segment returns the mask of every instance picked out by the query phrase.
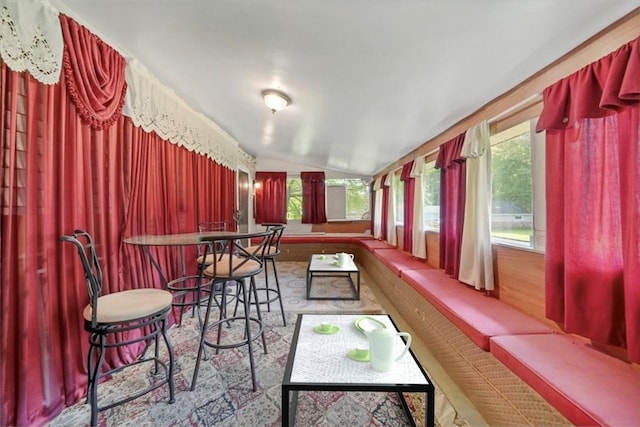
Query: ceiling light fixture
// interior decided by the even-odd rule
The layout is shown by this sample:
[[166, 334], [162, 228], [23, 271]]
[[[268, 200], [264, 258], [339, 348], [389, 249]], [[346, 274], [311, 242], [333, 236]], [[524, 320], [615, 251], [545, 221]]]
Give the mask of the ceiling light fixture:
[[265, 104], [270, 108], [273, 114], [278, 111], [288, 106], [292, 102], [290, 98], [284, 93], [278, 90], [272, 89], [267, 89], [262, 91], [262, 95], [264, 99]]

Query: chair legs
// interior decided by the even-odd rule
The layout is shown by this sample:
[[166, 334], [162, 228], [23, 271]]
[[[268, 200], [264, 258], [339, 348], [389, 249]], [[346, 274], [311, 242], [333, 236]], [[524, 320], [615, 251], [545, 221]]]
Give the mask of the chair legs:
[[[265, 257], [264, 265], [265, 285], [263, 288], [257, 288], [256, 291], [265, 291], [266, 300], [260, 301], [256, 293], [255, 302], [250, 303], [257, 307], [258, 313], [260, 313], [260, 305], [265, 304], [267, 305], [267, 311], [271, 313], [271, 302], [278, 300], [279, 303], [284, 326], [286, 327], [286, 318], [283, 305], [279, 283], [279, 281], [275, 259], [271, 257], [267, 258]], [[271, 263], [275, 280], [276, 288], [274, 289], [269, 286], [269, 275], [268, 270], [269, 260]], [[238, 299], [235, 306], [234, 315], [237, 311], [239, 301]], [[271, 294], [275, 294], [272, 298]]]
[[[91, 333], [89, 341], [90, 345], [87, 361], [88, 376], [87, 393], [87, 401], [91, 406], [91, 426], [97, 425], [99, 412], [129, 402], [166, 384], [169, 388], [169, 403], [175, 403], [175, 388], [173, 379], [174, 367], [174, 360], [173, 349], [167, 333], [167, 314], [162, 318], [144, 324], [152, 330], [143, 337], [130, 341], [108, 344], [108, 337], [116, 331], [107, 328]], [[164, 374], [164, 379], [152, 383], [145, 389], [120, 398], [104, 406], [100, 406], [98, 400], [98, 388], [101, 378], [112, 375], [125, 369], [144, 362], [153, 362], [152, 372], [154, 376]], [[146, 349], [137, 360], [130, 364], [117, 367], [101, 373], [101, 368], [104, 362], [106, 351], [111, 348], [115, 348], [144, 340], [148, 343], [152, 338], [155, 342], [154, 355], [148, 358], [145, 357]], [[161, 335], [167, 350], [169, 360], [167, 365], [160, 360], [159, 343], [160, 345], [159, 335]], [[132, 328], [127, 328], [119, 330], [123, 332]]]
[[[287, 327], [284, 309], [282, 299], [282, 295], [280, 290], [278, 274], [276, 265], [275, 260], [274, 258], [269, 258], [272, 264], [275, 279], [276, 285], [277, 298], [279, 302], [280, 307], [283, 321], [283, 326]], [[265, 274], [267, 274], [267, 270], [266, 267], [269, 263], [265, 263]]]
[[[237, 280], [238, 288], [238, 297], [241, 292], [241, 298], [236, 298], [242, 300], [244, 309], [244, 314], [237, 316], [235, 310], [233, 317], [227, 317], [226, 302], [227, 295], [226, 288], [226, 281], [223, 286], [222, 301], [218, 319], [210, 324], [209, 321], [211, 317], [212, 305], [212, 298], [209, 299], [200, 338], [198, 353], [190, 389], [195, 390], [196, 383], [201, 361], [206, 359], [202, 357], [206, 347], [211, 347], [216, 349], [216, 354], [222, 349], [234, 348], [247, 345], [252, 379], [253, 392], [257, 390], [257, 383], [255, 369], [255, 364], [253, 350], [253, 341], [261, 336], [264, 352], [267, 353], [266, 339], [265, 339], [261, 315], [259, 307], [257, 307], [257, 318], [252, 317], [250, 312], [252, 295], [257, 299], [254, 276], [251, 276], [248, 290], [245, 280]], [[238, 320], [244, 322], [244, 336], [242, 340], [234, 343], [226, 344], [221, 344], [221, 338], [222, 324]], [[215, 342], [206, 341], [207, 330], [213, 327], [217, 327], [217, 334]], [[254, 334], [251, 328], [252, 321], [259, 326], [258, 331]]]

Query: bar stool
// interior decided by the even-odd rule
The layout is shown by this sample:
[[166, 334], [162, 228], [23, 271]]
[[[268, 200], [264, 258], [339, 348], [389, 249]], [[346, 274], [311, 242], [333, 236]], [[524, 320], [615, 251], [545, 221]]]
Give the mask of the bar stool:
[[[271, 311], [271, 303], [275, 301], [279, 301], [283, 322], [283, 326], [286, 326], [286, 319], [280, 290], [278, 274], [275, 260], [280, 253], [280, 242], [286, 225], [278, 223], [266, 223], [261, 225], [266, 226], [266, 230], [272, 230], [274, 233], [269, 247], [262, 256], [262, 261], [264, 262], [265, 282], [265, 286], [256, 288], [259, 296], [262, 291], [265, 295], [265, 299], [258, 299], [251, 304], [257, 305], [266, 304], [269, 312]], [[270, 287], [269, 282], [269, 275], [268, 268], [269, 262], [271, 263], [275, 280], [275, 289]], [[250, 252], [254, 250], [253, 245], [246, 248]]]
[[[197, 251], [197, 256], [196, 261], [198, 265], [199, 269], [205, 269], [212, 264], [215, 258], [211, 245], [218, 244], [218, 252], [221, 251], [220, 243], [208, 242], [196, 247]], [[223, 291], [226, 291], [231, 283], [214, 283], [209, 280], [206, 286], [202, 286], [203, 290], [206, 290], [207, 296], [201, 299], [201, 304], [206, 304], [208, 297], [213, 296], [215, 302], [219, 309], [223, 309], [221, 303], [218, 299]], [[219, 232], [226, 231], [226, 221], [211, 221], [207, 222], [202, 222], [198, 224], [198, 232]], [[204, 245], [210, 245], [207, 252], [205, 255]]]
[[[87, 399], [91, 406], [91, 425], [97, 425], [98, 412], [132, 401], [166, 384], [169, 386], [169, 403], [174, 403], [175, 397], [173, 377], [174, 363], [173, 350], [167, 334], [167, 319], [172, 307], [172, 294], [164, 290], [153, 288], [129, 290], [102, 295], [103, 276], [93, 240], [87, 232], [75, 229], [73, 235], [61, 236], [60, 240], [75, 245], [79, 255], [85, 275], [89, 297], [89, 303], [84, 309], [83, 313], [85, 330], [89, 333], [89, 349], [87, 357], [87, 372], [88, 376]], [[128, 394], [101, 408], [98, 403], [98, 388], [101, 378], [109, 377], [115, 373], [135, 365], [153, 361], [153, 376], [159, 378], [163, 372], [163, 378], [153, 381], [147, 388]], [[132, 363], [101, 371], [106, 351], [143, 341], [149, 344], [151, 340], [155, 341], [154, 355], [146, 357], [146, 350]], [[162, 336], [168, 353], [168, 365], [159, 358], [159, 336]], [[133, 339], [119, 338], [131, 330], [139, 331], [140, 335]]]
[[[197, 311], [199, 323], [202, 324], [200, 308], [206, 306], [208, 299], [213, 295], [217, 305], [220, 306], [216, 296], [216, 290], [213, 289], [213, 283], [209, 280], [203, 278], [201, 271], [213, 262], [212, 254], [204, 255], [204, 246], [213, 244], [211, 243], [196, 244], [196, 261], [198, 269], [198, 274], [186, 275], [186, 271], [184, 253], [181, 253], [183, 276], [177, 278], [168, 282], [166, 288], [168, 291], [172, 292], [174, 298], [173, 307], [179, 309], [178, 326], [182, 326], [182, 318], [186, 307], [192, 307], [192, 318]], [[226, 221], [199, 222], [198, 227], [199, 232], [225, 231], [226, 227]]]
[[[269, 246], [274, 234], [273, 229], [262, 232], [254, 233], [243, 233], [239, 238], [238, 233], [230, 232], [228, 236], [219, 236], [211, 239], [203, 238], [203, 242], [213, 242], [214, 244], [205, 246], [205, 257], [212, 251], [214, 261], [207, 268], [202, 270], [204, 277], [210, 279], [213, 285], [223, 282], [223, 288], [227, 282], [236, 282], [238, 286], [238, 295], [242, 296], [244, 312], [241, 316], [236, 313], [231, 317], [227, 317], [226, 309], [219, 310], [219, 319], [209, 324], [212, 308], [213, 297], [209, 299], [201, 332], [200, 343], [191, 385], [191, 391], [195, 389], [198, 374], [203, 352], [206, 347], [215, 348], [217, 352], [221, 349], [237, 348], [246, 345], [248, 349], [252, 379], [253, 391], [257, 390], [253, 349], [253, 341], [261, 337], [265, 354], [267, 351], [266, 342], [263, 332], [262, 319], [259, 306], [257, 306], [257, 317], [252, 317], [250, 312], [251, 302], [251, 293], [257, 299], [255, 283], [255, 276], [264, 270], [263, 254]], [[237, 342], [227, 344], [221, 343], [221, 324], [236, 321], [244, 322], [245, 330], [243, 339]], [[251, 252], [242, 246], [239, 239], [260, 239], [260, 243], [254, 246]], [[206, 336], [209, 329], [217, 327], [217, 338], [215, 342], [208, 340]], [[223, 290], [222, 295], [221, 307], [226, 307], [227, 292]], [[258, 331], [253, 335], [251, 328], [252, 323], [258, 326]], [[247, 289], [246, 279], [249, 279], [249, 285]]]

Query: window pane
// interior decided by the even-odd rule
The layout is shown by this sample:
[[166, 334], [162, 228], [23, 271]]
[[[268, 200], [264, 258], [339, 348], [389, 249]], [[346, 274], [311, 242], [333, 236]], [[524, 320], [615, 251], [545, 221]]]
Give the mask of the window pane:
[[302, 216], [302, 187], [300, 178], [287, 178], [287, 220], [301, 220]]
[[438, 229], [440, 221], [440, 170], [435, 169], [435, 161], [424, 164], [424, 207], [423, 212], [424, 224], [426, 228], [433, 228]]
[[[324, 183], [328, 186], [332, 185], [340, 186], [344, 186], [346, 190], [346, 219], [353, 220], [368, 219], [369, 217], [370, 202], [369, 185], [367, 181], [359, 178], [352, 179], [326, 179]], [[331, 202], [331, 200], [327, 200], [328, 206]]]
[[531, 244], [533, 233], [531, 147], [531, 139], [530, 122], [526, 121], [491, 137], [492, 151], [492, 236], [505, 239]]

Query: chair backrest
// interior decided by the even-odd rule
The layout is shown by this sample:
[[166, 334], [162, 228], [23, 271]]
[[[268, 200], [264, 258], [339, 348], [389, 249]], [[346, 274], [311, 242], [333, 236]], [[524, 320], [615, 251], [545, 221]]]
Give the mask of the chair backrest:
[[273, 223], [266, 223], [268, 224], [263, 224], [267, 230], [271, 230], [275, 232], [271, 239], [270, 246], [274, 248], [273, 250], [268, 253], [268, 255], [278, 255], [280, 252], [280, 243], [284, 230], [287, 226], [285, 224]]
[[87, 289], [92, 310], [92, 324], [96, 324], [97, 304], [97, 299], [102, 295], [103, 275], [99, 262], [94, 242], [90, 234], [82, 230], [75, 230], [73, 235], [64, 235], [60, 237], [60, 241], [71, 243], [76, 246], [77, 251], [85, 274]]
[[[211, 221], [207, 222], [202, 222], [198, 224], [198, 232], [222, 231], [226, 231], [226, 221]], [[202, 245], [197, 245], [196, 247], [197, 255], [198, 257], [202, 256], [205, 251]], [[213, 248], [209, 248], [209, 252], [212, 252]]]
[[226, 229], [226, 222], [224, 221], [212, 221], [208, 222], [202, 222], [198, 224], [198, 231], [202, 232], [213, 231], [225, 231]]
[[[256, 261], [262, 267], [258, 270], [251, 270], [251, 276], [262, 271], [263, 259], [274, 237], [274, 230], [265, 230], [265, 231], [253, 233], [243, 233], [242, 239], [239, 239], [235, 236], [209, 238], [203, 237], [201, 242], [205, 243], [205, 258], [208, 253], [213, 253], [214, 257], [217, 261], [212, 264], [209, 269], [213, 268], [213, 276], [224, 278], [242, 278], [243, 267], [251, 260]], [[252, 242], [256, 240], [260, 241], [256, 245], [252, 245], [249, 249], [242, 245], [241, 241], [247, 239]], [[227, 264], [220, 270], [225, 272], [223, 276], [218, 274], [219, 261]], [[227, 256], [232, 253], [234, 256]]]

